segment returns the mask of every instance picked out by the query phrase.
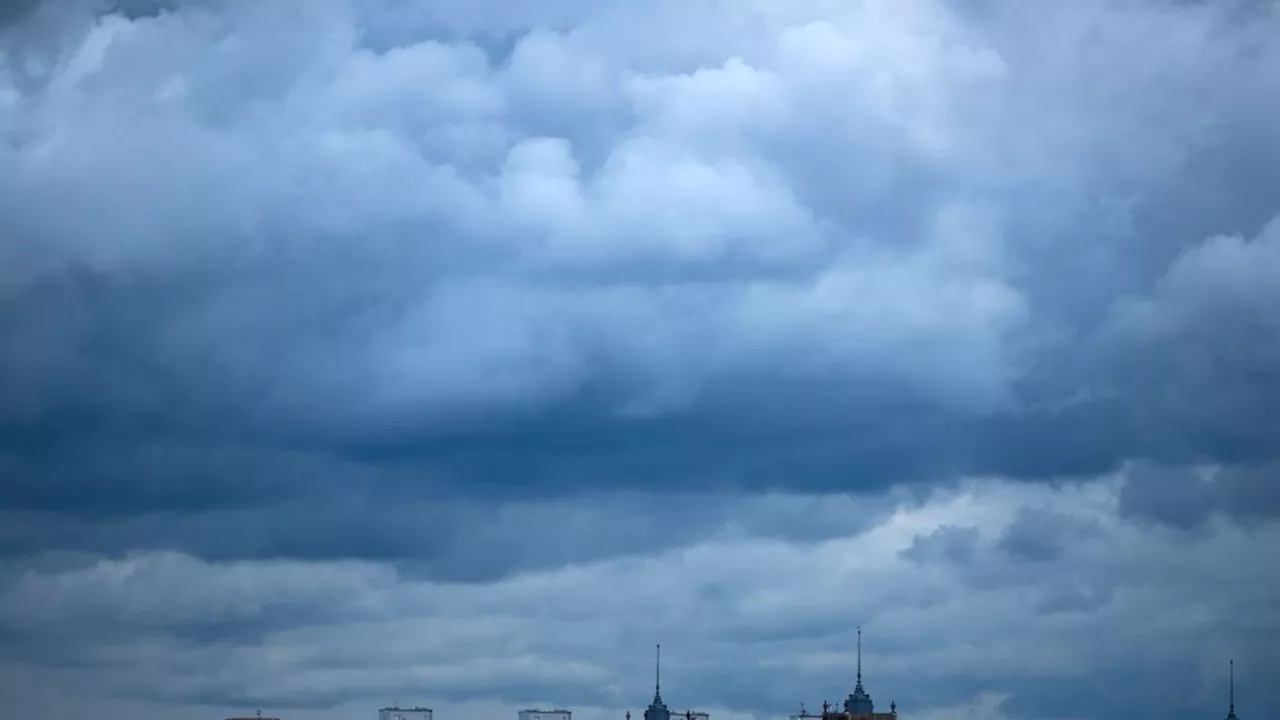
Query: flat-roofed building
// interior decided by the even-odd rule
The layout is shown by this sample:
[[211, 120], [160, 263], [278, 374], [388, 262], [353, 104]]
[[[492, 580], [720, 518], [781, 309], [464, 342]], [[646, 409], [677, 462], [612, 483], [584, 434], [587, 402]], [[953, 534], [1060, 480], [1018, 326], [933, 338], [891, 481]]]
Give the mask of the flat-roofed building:
[[433, 720], [433, 712], [432, 708], [418, 707], [402, 708], [400, 707], [387, 707], [379, 710], [379, 720]]
[[522, 710], [518, 712], [518, 720], [571, 720], [572, 714], [570, 710], [559, 708], [550, 710], [530, 709]]

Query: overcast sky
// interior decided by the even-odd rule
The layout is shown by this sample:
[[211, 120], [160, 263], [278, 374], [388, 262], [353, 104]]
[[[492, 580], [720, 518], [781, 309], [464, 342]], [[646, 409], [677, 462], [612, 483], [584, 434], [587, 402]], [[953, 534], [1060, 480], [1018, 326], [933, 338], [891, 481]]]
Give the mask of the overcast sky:
[[440, 720], [511, 720], [520, 706], [569, 706], [581, 720], [636, 718], [653, 695], [653, 645], [663, 644], [664, 699], [726, 720], [775, 719], [853, 690], [856, 627], [864, 628], [864, 680], [880, 711], [895, 701], [904, 720], [1131, 720], [1226, 717], [1230, 658], [1241, 720], [1280, 716], [1280, 230], [1280, 4], [1266, 0], [117, 0], [6, 0], [0, 10], [0, 687], [8, 715], [45, 720], [198, 720], [262, 711], [285, 719], [370, 720], [384, 704], [430, 704]]

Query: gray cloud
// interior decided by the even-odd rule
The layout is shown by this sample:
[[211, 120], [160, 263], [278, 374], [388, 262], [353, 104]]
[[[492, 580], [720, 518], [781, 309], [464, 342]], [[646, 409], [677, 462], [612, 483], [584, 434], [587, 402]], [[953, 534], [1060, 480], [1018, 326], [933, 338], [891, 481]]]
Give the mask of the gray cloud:
[[903, 557], [919, 563], [933, 563], [944, 562], [963, 565], [972, 561], [979, 538], [978, 527], [965, 527], [943, 526], [927, 534], [916, 536], [909, 547], [901, 553]]
[[24, 0], [5, 3], [0, 9], [0, 27], [16, 24], [26, 19], [29, 15], [38, 5], [41, 0]]
[[580, 497], [570, 500], [509, 502], [496, 507], [492, 501], [443, 497], [402, 505], [394, 495], [350, 491], [343, 495], [192, 512], [177, 508], [118, 519], [74, 518], [54, 511], [5, 513], [0, 545], [12, 558], [38, 552], [89, 548], [116, 556], [138, 547], [158, 547], [222, 561], [278, 556], [303, 559], [357, 558], [394, 563], [401, 572], [457, 581], [490, 581], [512, 573], [593, 561], [620, 555], [641, 555], [667, 550], [722, 534], [781, 538], [801, 542], [820, 542], [876, 523], [900, 501], [899, 497], [796, 496], [786, 495], [737, 496], [678, 493], [651, 495], [631, 492]]
[[[1267, 559], [1236, 549], [1276, 540], [1274, 523], [1255, 532], [1226, 526], [1206, 536], [1194, 550], [1165, 542], [1159, 529], [1123, 523], [1104, 500], [1117, 491], [1093, 484], [1075, 493], [992, 482], [936, 495], [924, 504], [904, 506], [869, 529], [807, 547], [746, 535], [722, 536], [652, 555], [530, 573], [486, 584], [445, 583], [402, 575], [379, 563], [270, 561], [207, 563], [185, 555], [146, 553], [118, 560], [72, 561], [4, 573], [0, 618], [6, 631], [47, 638], [56, 627], [69, 640], [56, 645], [57, 661], [159, 701], [298, 708], [416, 694], [452, 703], [490, 696], [513, 706], [541, 699], [604, 708], [633, 708], [649, 699], [649, 641], [660, 638], [669, 651], [664, 695], [679, 705], [776, 715], [848, 691], [853, 667], [852, 628], [866, 628], [866, 681], [880, 704], [896, 699], [907, 713], [965, 703], [977, 687], [1009, 695], [1008, 711], [1023, 716], [1075, 717], [1076, 707], [1054, 695], [1068, 685], [1102, 717], [1132, 707], [1111, 692], [1111, 680], [1125, 677], [1152, 717], [1184, 707], [1201, 713], [1220, 710], [1222, 668], [1227, 652], [1256, 674], [1276, 660], [1274, 647], [1257, 628], [1274, 627], [1275, 585], [1257, 583]], [[1030, 506], [1106, 527], [1108, 534], [1067, 546], [1054, 561], [994, 575], [1003, 553], [989, 552], [1025, 515]], [[902, 557], [923, 525], [984, 528], [969, 564], [988, 574], [982, 584], [962, 593], [935, 568]], [[1061, 583], [1044, 583], [1048, 576], [1074, 577], [1080, 586], [1122, 578], [1108, 602], [1051, 609], [1026, 602], [1027, 595], [1060, 595]], [[1265, 684], [1249, 681], [1250, 704], [1260, 712], [1280, 700]], [[1182, 677], [1188, 692], [1177, 699], [1156, 691], [1154, 678]], [[202, 627], [218, 632], [217, 641], [190, 631]]]
[[[521, 33], [521, 23], [483, 28], [460, 9], [409, 10], [328, 2], [291, 14], [237, 4], [107, 16], [71, 40], [24, 47], [59, 60], [15, 96], [5, 194], [15, 238], [5, 249], [5, 453], [24, 481], [9, 487], [7, 504], [34, 511], [79, 499], [98, 512], [251, 504], [393, 474], [492, 492], [559, 495], [597, 486], [877, 489], [902, 479], [943, 480], [967, 473], [1039, 477], [1107, 471], [1126, 459], [1267, 458], [1277, 426], [1268, 256], [1274, 237], [1202, 239], [1247, 216], [1253, 232], [1268, 216], [1171, 203], [1178, 194], [1246, 181], [1235, 166], [1198, 167], [1253, 139], [1264, 156], [1274, 145], [1258, 125], [1276, 51], [1261, 27], [1198, 5], [1170, 11], [1135, 5], [1103, 21], [1078, 10], [1036, 30], [1057, 42], [1022, 43], [1032, 18], [993, 7], [972, 19], [926, 3], [901, 16], [858, 10], [898, 44], [869, 43], [854, 18], [826, 21], [812, 8], [743, 11], [740, 29], [693, 45], [681, 34], [709, 18], [674, 6], [643, 16], [619, 6], [566, 14], [493, 58], [466, 33]], [[209, 473], [147, 460], [159, 435], [198, 464], [215, 452], [242, 469]], [[1087, 77], [1148, 27], [1159, 30], [1123, 73]], [[624, 21], [669, 37], [657, 47], [607, 41]], [[319, 477], [294, 485], [272, 458], [292, 454]], [[394, 15], [423, 35], [379, 40], [379, 22]], [[1058, 54], [1101, 32], [1076, 63]], [[889, 68], [895, 84], [876, 89], [875, 67]], [[829, 103], [831, 85], [849, 88], [848, 103]], [[242, 55], [216, 50], [233, 36]], [[297, 22], [286, 43], [272, 29]], [[1175, 121], [1144, 127], [1152, 112]], [[1253, 350], [1227, 338], [1248, 332]]]
[[1128, 516], [1154, 521], [1185, 530], [1201, 529], [1213, 516], [1220, 515], [1239, 520], [1278, 517], [1280, 513], [1280, 470], [1273, 464], [1234, 465], [1199, 469], [1140, 464], [1130, 470], [1120, 500], [1120, 511]]
[[1095, 524], [1056, 512], [1035, 508], [1023, 508], [1005, 531], [998, 544], [999, 549], [1015, 558], [1036, 562], [1051, 562], [1059, 557], [1070, 542], [1100, 532]]

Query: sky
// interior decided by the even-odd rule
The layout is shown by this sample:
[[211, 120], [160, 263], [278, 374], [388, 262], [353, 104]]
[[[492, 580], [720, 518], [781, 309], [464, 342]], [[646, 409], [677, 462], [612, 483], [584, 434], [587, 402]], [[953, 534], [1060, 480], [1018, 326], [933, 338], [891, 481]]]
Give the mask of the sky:
[[571, 707], [579, 720], [620, 720], [652, 699], [654, 646], [662, 643], [664, 699], [723, 720], [778, 719], [853, 691], [858, 627], [863, 629], [863, 682], [882, 712], [893, 700], [903, 720], [1131, 720], [1226, 717], [1231, 659], [1240, 720], [1280, 716], [1280, 524], [1280, 2], [1264, 0], [538, 0], [7, 0], [0, 13], [0, 694], [15, 717], [192, 720], [240, 715], [370, 720], [382, 705], [431, 705], [438, 720], [500, 720], [527, 706]]

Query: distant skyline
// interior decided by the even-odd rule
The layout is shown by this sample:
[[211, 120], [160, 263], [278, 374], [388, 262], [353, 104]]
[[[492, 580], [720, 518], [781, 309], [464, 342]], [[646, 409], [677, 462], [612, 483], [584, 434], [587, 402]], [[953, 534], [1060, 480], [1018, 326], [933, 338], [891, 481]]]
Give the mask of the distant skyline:
[[512, 720], [522, 707], [570, 707], [576, 720], [623, 720], [653, 699], [653, 647], [662, 644], [662, 698], [674, 711], [705, 710], [716, 720], [779, 719], [854, 691], [858, 626], [864, 630], [863, 681], [879, 712], [895, 700], [901, 720], [1225, 720], [1234, 686], [1238, 720], [1280, 716], [1280, 570], [1280, 153], [1280, 4], [1258, 0], [847, 0], [24, 0], [0, 10], [0, 689], [14, 717], [190, 720], [262, 713], [282, 720], [367, 718], [393, 702], [434, 707], [436, 720]]

